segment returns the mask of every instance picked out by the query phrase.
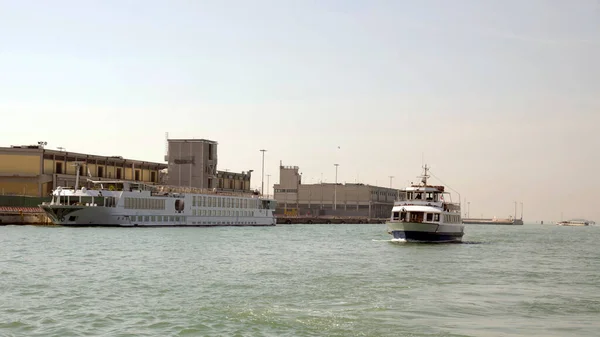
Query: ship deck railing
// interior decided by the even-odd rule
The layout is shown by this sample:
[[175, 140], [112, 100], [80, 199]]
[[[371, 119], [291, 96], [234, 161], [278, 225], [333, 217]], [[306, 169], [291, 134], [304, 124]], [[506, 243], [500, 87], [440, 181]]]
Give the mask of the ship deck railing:
[[201, 188], [189, 187], [173, 186], [169, 185], [153, 185], [151, 189], [152, 195], [160, 196], [158, 195], [166, 196], [170, 194], [184, 194], [182, 193], [198, 194], [217, 195], [221, 196], [248, 197], [253, 197], [259, 199], [266, 199], [266, 197], [255, 194], [251, 192], [227, 192], [221, 191], [214, 189]]

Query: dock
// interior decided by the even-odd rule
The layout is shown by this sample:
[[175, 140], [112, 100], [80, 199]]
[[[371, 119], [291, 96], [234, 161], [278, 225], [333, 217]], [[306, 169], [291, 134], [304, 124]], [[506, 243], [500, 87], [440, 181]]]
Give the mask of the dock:
[[22, 207], [4, 206], [0, 206], [0, 225], [53, 225], [51, 221], [42, 210], [38, 207]]
[[384, 224], [389, 218], [371, 218], [363, 217], [341, 216], [285, 216], [281, 215], [276, 217], [277, 219], [277, 224]]

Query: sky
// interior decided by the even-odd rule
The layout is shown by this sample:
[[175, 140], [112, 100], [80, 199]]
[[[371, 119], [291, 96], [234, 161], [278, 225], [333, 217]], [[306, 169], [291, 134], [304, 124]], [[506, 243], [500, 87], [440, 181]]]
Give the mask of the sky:
[[403, 188], [420, 174], [423, 162], [429, 165], [433, 174], [467, 200], [471, 216], [505, 217], [514, 213], [514, 202], [523, 203], [525, 222], [548, 221], [580, 217], [600, 221], [600, 1], [434, 0], [414, 1], [390, 0], [292, 0], [52, 1], [0, 1], [0, 147], [48, 141], [47, 148], [65, 147], [67, 151], [120, 156], [162, 163], [165, 150], [165, 132], [172, 138], [202, 138], [218, 141], [219, 170], [241, 171], [254, 170], [252, 187], [260, 187], [261, 149], [265, 149], [265, 174], [270, 174], [270, 186], [277, 181], [279, 164], [299, 166], [305, 183], [335, 180], [335, 163], [339, 163], [338, 182], [358, 182], [388, 186]]

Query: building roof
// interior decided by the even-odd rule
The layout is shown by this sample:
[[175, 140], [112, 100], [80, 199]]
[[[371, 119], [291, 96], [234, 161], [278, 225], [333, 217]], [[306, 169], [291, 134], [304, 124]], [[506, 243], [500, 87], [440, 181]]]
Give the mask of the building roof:
[[106, 156], [74, 152], [62, 151], [49, 149], [45, 149], [37, 145], [32, 145], [14, 146], [9, 147], [0, 147], [0, 152], [25, 152], [38, 153], [42, 152], [46, 154], [54, 155], [62, 157], [64, 156], [71, 157], [85, 157], [89, 160], [98, 160], [116, 162], [124, 162], [143, 165], [158, 166], [161, 168], [165, 168], [168, 166], [166, 163], [162, 163], [145, 161], [124, 158], [121, 156]]
[[171, 142], [189, 142], [204, 143], [219, 144], [215, 141], [204, 139], [169, 139], [166, 141]]

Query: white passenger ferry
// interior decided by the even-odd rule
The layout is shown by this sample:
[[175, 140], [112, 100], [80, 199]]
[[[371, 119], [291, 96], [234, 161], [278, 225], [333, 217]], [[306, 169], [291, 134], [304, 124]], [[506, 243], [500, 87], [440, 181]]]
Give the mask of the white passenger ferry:
[[556, 223], [556, 225], [561, 226], [588, 226], [592, 223], [590, 221], [583, 219], [570, 219], [572, 220], [561, 221]]
[[245, 194], [223, 193], [212, 190], [151, 185], [138, 182], [122, 181], [89, 181], [95, 186], [90, 189], [76, 187], [71, 189], [58, 187], [52, 194], [52, 201], [39, 205], [55, 225], [68, 226], [124, 226], [128, 227], [143, 226], [147, 227], [160, 226], [271, 226], [276, 224], [274, 213], [276, 206], [275, 200], [267, 199], [254, 194]]
[[389, 233], [397, 240], [404, 240], [408, 242], [461, 242], [464, 232], [464, 226], [461, 219], [460, 203], [453, 203], [450, 192], [446, 192], [444, 186], [433, 186], [427, 184], [428, 168], [425, 164], [421, 184], [411, 186], [402, 191], [392, 210], [391, 218], [387, 223]]

